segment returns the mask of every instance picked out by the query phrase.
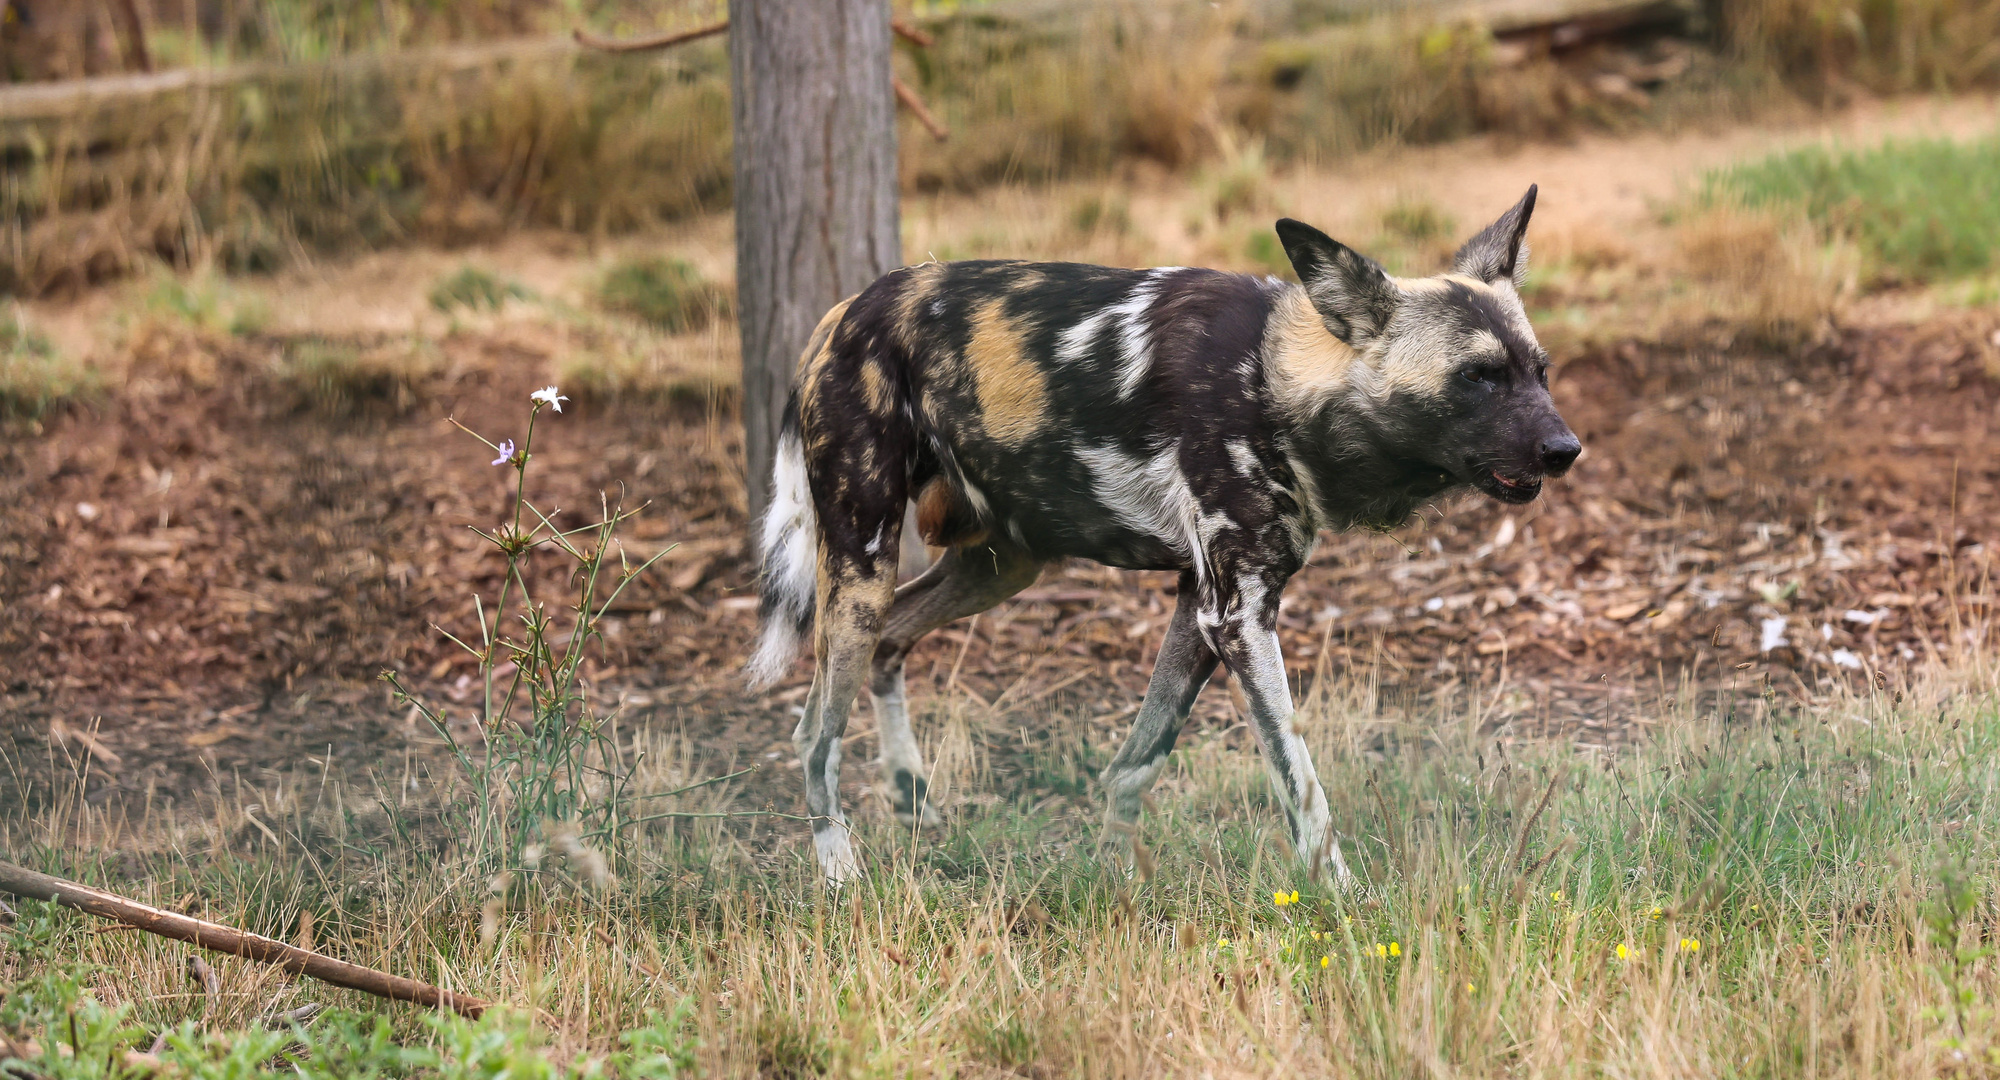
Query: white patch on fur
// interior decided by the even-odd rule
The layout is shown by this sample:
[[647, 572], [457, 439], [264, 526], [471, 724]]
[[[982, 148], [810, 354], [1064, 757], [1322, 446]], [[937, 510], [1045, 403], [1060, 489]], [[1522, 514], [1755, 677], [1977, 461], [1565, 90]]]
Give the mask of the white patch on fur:
[[800, 646], [799, 624], [812, 614], [816, 599], [816, 582], [819, 543], [817, 519], [807, 480], [801, 443], [794, 432], [780, 435], [773, 469], [772, 500], [764, 521], [761, 542], [764, 594], [776, 600], [761, 630], [759, 644], [746, 669], [752, 690], [767, 688], [784, 676]]
[[981, 521], [989, 520], [991, 515], [990, 503], [982, 490], [968, 479], [961, 479], [961, 488], [969, 506], [976, 518]]
[[1077, 448], [1077, 456], [1091, 471], [1095, 496], [1123, 526], [1161, 541], [1174, 551], [1188, 557], [1198, 580], [1206, 576], [1205, 555], [1199, 534], [1200, 509], [1181, 470], [1177, 443], [1141, 460], [1110, 446]]
[[864, 548], [865, 552], [870, 555], [878, 555], [883, 547], [887, 526], [886, 522], [878, 527], [878, 531]]
[[896, 673], [894, 687], [887, 693], [874, 696], [880, 747], [880, 762], [885, 776], [891, 775], [896, 768], [906, 769], [916, 776], [924, 775], [921, 752], [910, 725], [907, 707], [907, 698], [903, 673]]
[[1247, 441], [1243, 439], [1231, 439], [1226, 444], [1226, 449], [1239, 474], [1247, 478], [1255, 475], [1258, 468], [1257, 460]]
[[1152, 343], [1146, 317], [1156, 299], [1160, 285], [1168, 275], [1181, 271], [1182, 267], [1164, 267], [1149, 271], [1145, 280], [1123, 301], [1104, 310], [1116, 321], [1119, 344], [1119, 397], [1129, 398], [1136, 393], [1152, 369]]
[[1058, 337], [1055, 358], [1065, 363], [1075, 363], [1085, 358], [1096, 341], [1104, 325], [1112, 316], [1112, 309], [1101, 309], [1063, 331]]

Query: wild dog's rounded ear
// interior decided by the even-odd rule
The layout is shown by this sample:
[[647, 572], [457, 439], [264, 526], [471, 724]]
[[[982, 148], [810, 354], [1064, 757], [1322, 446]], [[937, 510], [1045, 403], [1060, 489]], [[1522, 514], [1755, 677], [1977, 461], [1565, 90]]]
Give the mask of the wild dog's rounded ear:
[[1528, 249], [1524, 243], [1525, 233], [1537, 199], [1538, 185], [1531, 185], [1518, 203], [1467, 242], [1456, 254], [1452, 265], [1455, 272], [1490, 282], [1510, 278], [1517, 288], [1525, 284]]
[[1380, 265], [1305, 223], [1288, 218], [1277, 221], [1276, 232], [1310, 299], [1331, 334], [1351, 346], [1361, 348], [1385, 330], [1401, 295]]

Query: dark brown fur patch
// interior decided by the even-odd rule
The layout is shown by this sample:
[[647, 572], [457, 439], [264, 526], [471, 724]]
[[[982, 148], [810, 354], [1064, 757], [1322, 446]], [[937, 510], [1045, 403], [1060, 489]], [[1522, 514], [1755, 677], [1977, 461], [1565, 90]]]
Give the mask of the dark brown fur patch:
[[948, 481], [940, 475], [925, 485], [917, 500], [917, 516], [919, 532], [927, 546], [943, 548], [975, 545], [985, 541], [989, 531], [971, 520], [971, 515]]

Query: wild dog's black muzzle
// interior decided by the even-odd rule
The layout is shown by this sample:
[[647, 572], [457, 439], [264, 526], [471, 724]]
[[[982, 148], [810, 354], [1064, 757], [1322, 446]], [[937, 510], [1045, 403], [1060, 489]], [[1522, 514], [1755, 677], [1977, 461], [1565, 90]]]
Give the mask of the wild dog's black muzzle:
[[1539, 447], [1540, 462], [1545, 473], [1551, 476], [1559, 476], [1565, 473], [1581, 453], [1580, 440], [1571, 432], [1565, 429], [1560, 434], [1544, 438]]

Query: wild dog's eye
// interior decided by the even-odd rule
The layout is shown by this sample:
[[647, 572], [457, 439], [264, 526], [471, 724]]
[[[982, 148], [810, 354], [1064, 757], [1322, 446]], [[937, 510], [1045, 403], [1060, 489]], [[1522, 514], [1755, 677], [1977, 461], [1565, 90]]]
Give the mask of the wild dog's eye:
[[1496, 384], [1504, 380], [1505, 374], [1505, 369], [1496, 365], [1475, 365], [1462, 368], [1460, 374], [1466, 379], [1474, 383]]

